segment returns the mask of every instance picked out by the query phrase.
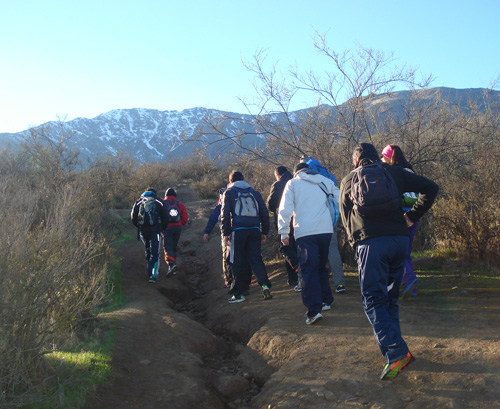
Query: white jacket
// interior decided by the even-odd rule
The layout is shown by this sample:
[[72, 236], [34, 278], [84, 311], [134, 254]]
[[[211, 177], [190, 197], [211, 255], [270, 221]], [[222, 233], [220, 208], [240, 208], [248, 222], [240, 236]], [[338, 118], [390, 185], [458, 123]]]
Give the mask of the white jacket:
[[284, 189], [278, 212], [278, 232], [283, 240], [288, 238], [291, 217], [293, 216], [293, 223], [295, 239], [306, 236], [328, 233], [333, 233], [333, 225], [331, 215], [326, 203], [327, 197], [318, 185], [323, 181], [327, 191], [333, 194], [338, 205], [340, 195], [340, 191], [331, 180], [314, 171], [303, 169], [295, 174], [294, 178], [287, 183]]

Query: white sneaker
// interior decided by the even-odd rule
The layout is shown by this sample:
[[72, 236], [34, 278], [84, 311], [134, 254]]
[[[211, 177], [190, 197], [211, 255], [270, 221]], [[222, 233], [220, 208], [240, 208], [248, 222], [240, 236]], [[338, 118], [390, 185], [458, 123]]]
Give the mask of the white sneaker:
[[331, 310], [331, 304], [323, 303], [322, 306], [322, 311], [326, 311]]
[[307, 317], [306, 320], [306, 325], [310, 325], [315, 323], [323, 318], [322, 314], [321, 313], [317, 313], [315, 316], [311, 317]]

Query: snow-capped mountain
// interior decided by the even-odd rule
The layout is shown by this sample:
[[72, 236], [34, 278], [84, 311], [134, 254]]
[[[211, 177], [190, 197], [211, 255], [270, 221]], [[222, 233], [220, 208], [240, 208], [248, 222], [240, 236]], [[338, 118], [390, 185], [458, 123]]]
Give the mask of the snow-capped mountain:
[[[114, 154], [120, 151], [130, 154], [139, 162], [164, 160], [168, 158], [185, 156], [196, 149], [202, 146], [201, 142], [191, 141], [199, 132], [210, 134], [210, 129], [207, 123], [209, 117], [225, 115], [232, 118], [224, 123], [224, 131], [231, 133], [235, 133], [242, 127], [242, 123], [250, 121], [251, 116], [236, 114], [224, 113], [203, 108], [194, 108], [181, 111], [161, 111], [153, 109], [116, 109], [93, 118], [78, 118], [65, 122], [49, 122], [34, 128], [31, 131], [38, 133], [43, 132], [52, 139], [58, 140], [63, 133], [67, 139], [67, 145], [77, 147], [80, 151], [82, 156], [92, 158], [102, 157], [106, 154]], [[19, 133], [6, 133], [0, 134], [0, 145], [16, 145], [29, 135], [30, 129]]]
[[[263, 142], [255, 133], [254, 116], [211, 110], [204, 108], [194, 108], [181, 111], [161, 111], [153, 109], [118, 109], [100, 115], [94, 118], [78, 118], [65, 122], [49, 122], [32, 129], [31, 132], [43, 133], [54, 140], [59, 140], [62, 134], [69, 138], [65, 143], [79, 149], [82, 158], [94, 159], [121, 151], [130, 155], [140, 162], [166, 160], [170, 158], [183, 157], [197, 149], [202, 147], [204, 143], [213, 141], [219, 138], [208, 124], [212, 118], [225, 117], [218, 129], [227, 135], [234, 137], [244, 131], [248, 134], [244, 139], [244, 144], [257, 144]], [[419, 91], [422, 100], [433, 100], [439, 96], [448, 103], [463, 107], [468, 99], [481, 100], [481, 95], [487, 90], [481, 89], [469, 89], [461, 90], [449, 88], [433, 88]], [[367, 98], [367, 109], [385, 108], [377, 112], [386, 112], [398, 113], [410, 97], [409, 91], [400, 91], [389, 94]], [[30, 130], [17, 133], [0, 133], [0, 148], [8, 144], [15, 146], [30, 134]], [[228, 146], [227, 141], [225, 146], [221, 143], [211, 145], [207, 151], [209, 155], [223, 152]], [[306, 109], [292, 113], [291, 117], [298, 117], [309, 110]], [[500, 92], [492, 91], [496, 98], [500, 99]], [[280, 121], [280, 114], [275, 114], [275, 121]], [[326, 107], [332, 111], [332, 118], [336, 115], [332, 107]], [[348, 106], [349, 101], [344, 104]]]

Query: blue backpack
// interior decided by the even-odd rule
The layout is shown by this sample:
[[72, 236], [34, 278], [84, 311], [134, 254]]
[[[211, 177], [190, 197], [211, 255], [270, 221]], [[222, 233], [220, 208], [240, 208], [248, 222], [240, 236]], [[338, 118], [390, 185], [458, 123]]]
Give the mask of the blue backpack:
[[319, 161], [311, 157], [307, 156], [306, 156], [300, 161], [307, 164], [311, 170], [313, 170], [319, 173], [323, 176], [333, 181], [336, 186], [337, 186], [337, 182], [335, 176], [331, 173], [323, 166], [321, 164]]

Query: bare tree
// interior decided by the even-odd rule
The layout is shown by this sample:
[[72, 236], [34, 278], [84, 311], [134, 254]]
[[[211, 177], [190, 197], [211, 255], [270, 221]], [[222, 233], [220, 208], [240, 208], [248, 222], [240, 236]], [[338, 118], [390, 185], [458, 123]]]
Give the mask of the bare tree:
[[[336, 151], [332, 148], [338, 144], [343, 148], [342, 156], [350, 158], [351, 147], [359, 142], [372, 139], [373, 134], [378, 132], [377, 106], [369, 103], [375, 98], [388, 94], [396, 87], [416, 88], [429, 85], [431, 76], [416, 82], [416, 71], [406, 66], [397, 67], [393, 56], [362, 47], [354, 51], [348, 50], [341, 53], [336, 52], [327, 46], [325, 36], [317, 34], [313, 45], [321, 55], [330, 60], [329, 71], [320, 74], [310, 71], [303, 73], [296, 67], [291, 68], [284, 74], [279, 71], [276, 63], [267, 68], [265, 50], [257, 51], [250, 62], [243, 62], [247, 70], [254, 75], [255, 102], [250, 103], [241, 99], [248, 115], [240, 116], [222, 114], [206, 116], [207, 129], [202, 129], [197, 135], [197, 140], [204, 140], [206, 144], [222, 143], [237, 149], [238, 153], [276, 164], [295, 162], [302, 154], [320, 155], [322, 161], [343, 169], [348, 165], [344, 159], [329, 157], [327, 153]], [[290, 110], [299, 93], [309, 95], [316, 101], [312, 109], [297, 111]], [[239, 128], [233, 125], [238, 122]]]

